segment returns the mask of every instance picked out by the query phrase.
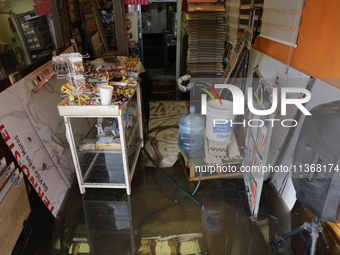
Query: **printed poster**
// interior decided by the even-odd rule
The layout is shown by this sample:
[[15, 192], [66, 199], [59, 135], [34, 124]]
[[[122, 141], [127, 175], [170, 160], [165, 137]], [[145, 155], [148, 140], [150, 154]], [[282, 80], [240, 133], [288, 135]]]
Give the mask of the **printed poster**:
[[67, 191], [68, 187], [59, 172], [32, 125], [30, 120], [17, 95], [14, 88], [11, 87], [0, 93], [0, 132], [5, 141], [27, 178], [51, 213], [56, 217], [59, 209]]
[[126, 25], [127, 35], [129, 46], [130, 47], [137, 47], [138, 45], [138, 23], [137, 12], [129, 12], [131, 13], [126, 13]]
[[48, 0], [34, 0], [39, 17], [40, 16], [44, 15], [48, 13], [51, 13], [52, 12], [51, 7], [50, 1]]

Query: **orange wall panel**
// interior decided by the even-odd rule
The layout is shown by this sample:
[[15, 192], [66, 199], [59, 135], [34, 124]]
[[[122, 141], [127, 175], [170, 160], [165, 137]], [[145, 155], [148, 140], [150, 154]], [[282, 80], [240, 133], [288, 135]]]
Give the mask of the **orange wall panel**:
[[[297, 43], [298, 47], [293, 49], [291, 61], [291, 65], [318, 78], [329, 81], [334, 85], [340, 87], [340, 1], [338, 0], [330, 0], [326, 1], [314, 0], [305, 0]], [[253, 47], [258, 50], [282, 61], [287, 62], [289, 50], [290, 47], [273, 41], [258, 37]], [[339, 78], [330, 80], [327, 78]]]

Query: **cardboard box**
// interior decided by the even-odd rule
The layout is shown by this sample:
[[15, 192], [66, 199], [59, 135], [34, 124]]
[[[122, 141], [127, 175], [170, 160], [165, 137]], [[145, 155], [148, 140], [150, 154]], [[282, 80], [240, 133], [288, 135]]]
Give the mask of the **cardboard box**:
[[32, 39], [28, 39], [27, 42], [28, 47], [30, 48], [31, 46], [35, 47], [35, 44]]
[[22, 24], [22, 27], [23, 31], [27, 31], [29, 28], [28, 24], [27, 23], [23, 23], [25, 24]]
[[42, 48], [40, 44], [39, 43], [35, 43], [35, 49], [37, 50]]
[[23, 177], [23, 174], [16, 170], [17, 177], [13, 178], [14, 174], [10, 177], [6, 184], [7, 190], [0, 191], [0, 195], [6, 193], [0, 204], [0, 224], [1, 228], [0, 237], [0, 254], [10, 254], [13, 249], [20, 234], [22, 230], [24, 221], [27, 220], [31, 210], [27, 193]]
[[26, 31], [34, 28], [35, 27], [34, 22], [26, 22], [22, 24], [22, 27], [24, 31]]
[[35, 36], [35, 30], [33, 28], [29, 28], [31, 29], [28, 29], [25, 31], [25, 35], [28, 36]]
[[5, 170], [5, 171], [1, 173], [0, 178], [0, 192], [2, 189], [5, 185], [7, 181], [15, 170], [15, 165], [13, 161]]

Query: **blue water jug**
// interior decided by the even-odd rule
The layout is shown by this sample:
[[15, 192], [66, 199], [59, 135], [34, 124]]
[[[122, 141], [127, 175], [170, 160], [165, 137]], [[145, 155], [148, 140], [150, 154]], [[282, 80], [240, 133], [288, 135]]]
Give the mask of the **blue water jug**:
[[186, 113], [180, 116], [179, 121], [179, 132], [178, 145], [181, 150], [188, 152], [195, 152], [200, 150], [203, 146], [203, 133], [204, 129], [205, 121], [203, 116], [195, 112], [195, 106], [190, 106], [190, 113]]

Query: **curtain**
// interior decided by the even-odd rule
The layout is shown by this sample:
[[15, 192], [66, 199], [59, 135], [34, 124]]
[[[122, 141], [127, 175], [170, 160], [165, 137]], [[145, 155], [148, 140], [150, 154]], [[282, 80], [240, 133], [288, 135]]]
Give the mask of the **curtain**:
[[264, 0], [262, 23], [260, 36], [277, 42], [291, 46], [296, 46], [296, 44], [300, 23], [301, 19], [301, 15], [304, 3], [304, 0]]

